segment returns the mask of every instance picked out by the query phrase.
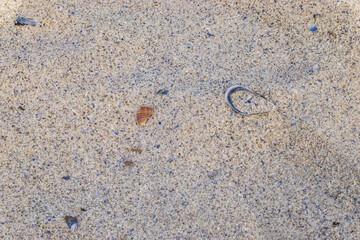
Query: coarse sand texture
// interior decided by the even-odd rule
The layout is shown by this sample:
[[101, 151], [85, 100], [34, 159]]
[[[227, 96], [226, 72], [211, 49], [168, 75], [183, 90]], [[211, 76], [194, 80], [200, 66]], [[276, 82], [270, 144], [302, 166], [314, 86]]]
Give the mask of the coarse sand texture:
[[[50, 0], [0, 0], [0, 239], [174, 239], [178, 240], [227, 239], [360, 239], [360, 62], [360, 2], [356, 0], [287, 1], [283, 0], [194, 1]], [[247, 88], [250, 92], [234, 92], [231, 97], [235, 108], [245, 112], [265, 108], [260, 100], [274, 107], [271, 112], [259, 115], [241, 115], [231, 109], [224, 97], [229, 88], [237, 85]], [[258, 101], [247, 93], [258, 93], [262, 98]]]

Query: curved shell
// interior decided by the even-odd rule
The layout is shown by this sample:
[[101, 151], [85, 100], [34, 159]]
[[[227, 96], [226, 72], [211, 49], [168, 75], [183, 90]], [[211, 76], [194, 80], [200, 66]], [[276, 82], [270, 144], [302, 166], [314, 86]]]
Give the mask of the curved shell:
[[146, 124], [147, 120], [153, 115], [153, 108], [149, 106], [141, 106], [137, 113], [136, 117], [138, 122], [141, 126]]
[[[275, 109], [275, 105], [270, 101], [263, 96], [246, 88], [239, 85], [235, 85], [237, 86], [233, 86], [228, 89], [225, 94], [225, 100], [228, 105], [237, 113], [241, 114], [242, 115], [257, 115], [269, 113]], [[273, 107], [269, 108], [268, 109], [261, 112], [254, 113], [246, 112], [239, 111], [233, 104], [231, 97], [231, 94], [237, 91], [241, 91], [246, 92], [254, 96], [264, 100], [264, 101], [272, 106]], [[250, 104], [251, 102], [250, 100], [254, 97], [252, 97], [248, 100], [247, 100]]]

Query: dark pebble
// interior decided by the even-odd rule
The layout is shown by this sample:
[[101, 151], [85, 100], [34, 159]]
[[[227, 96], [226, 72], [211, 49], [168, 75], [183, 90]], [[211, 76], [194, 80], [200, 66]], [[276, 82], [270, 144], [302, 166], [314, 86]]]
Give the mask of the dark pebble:
[[70, 176], [65, 176], [61, 178], [64, 180], [70, 180]]
[[336, 226], [340, 225], [340, 222], [333, 222], [333, 226]]
[[160, 90], [156, 93], [158, 94], [165, 95], [167, 95], [169, 91], [167, 90]]
[[64, 219], [68, 226], [72, 231], [76, 231], [78, 226], [78, 221], [76, 217], [68, 216], [67, 215]]

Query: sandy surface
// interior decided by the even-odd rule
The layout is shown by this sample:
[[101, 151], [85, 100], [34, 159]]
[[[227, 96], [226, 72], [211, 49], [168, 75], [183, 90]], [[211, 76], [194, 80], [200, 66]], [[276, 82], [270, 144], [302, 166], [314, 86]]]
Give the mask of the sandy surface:
[[[0, 141], [0, 238], [5, 239], [294, 239], [360, 239], [359, 163], [360, 117], [359, 46], [360, 38], [359, 3], [355, 1], [215, 1], [85, 1], [52, 0], [22, 1], [1, 0], [0, 5]], [[276, 110], [268, 115], [243, 117], [231, 111], [224, 99], [225, 89], [238, 83], [269, 98], [276, 104]], [[136, 112], [141, 105], [154, 107], [154, 115], [144, 127], [135, 122]], [[38, 20], [38, 26], [13, 26], [17, 15]], [[63, 220], [65, 216], [76, 216], [79, 221], [79, 229], [72, 233]], [[155, 94], [160, 89], [169, 90], [167, 95]], [[318, 31], [308, 31], [315, 25]], [[134, 161], [131, 166], [124, 161]]]

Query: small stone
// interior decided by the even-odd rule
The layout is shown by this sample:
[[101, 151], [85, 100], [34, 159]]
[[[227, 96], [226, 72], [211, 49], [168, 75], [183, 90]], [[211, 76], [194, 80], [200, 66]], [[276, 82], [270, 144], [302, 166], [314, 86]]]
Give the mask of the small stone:
[[129, 161], [124, 161], [124, 165], [129, 167], [133, 165], [134, 165], [134, 162], [132, 161], [127, 160]]
[[209, 174], [207, 174], [210, 179], [211, 179], [215, 178], [218, 174], [219, 173], [215, 170], [213, 171], [207, 173]]
[[314, 26], [308, 29], [311, 31], [317, 31], [317, 27], [316, 26]]
[[169, 91], [167, 90], [162, 90], [164, 89], [160, 90], [156, 93], [158, 94], [165, 95], [167, 95]]
[[76, 217], [68, 216], [67, 215], [64, 219], [68, 226], [72, 231], [76, 231], [78, 227], [78, 221]]
[[131, 148], [133, 149], [128, 149], [128, 151], [133, 152], [141, 153], [142, 151], [142, 149], [136, 148]]
[[64, 180], [70, 180], [70, 176], [65, 176], [61, 178]]

